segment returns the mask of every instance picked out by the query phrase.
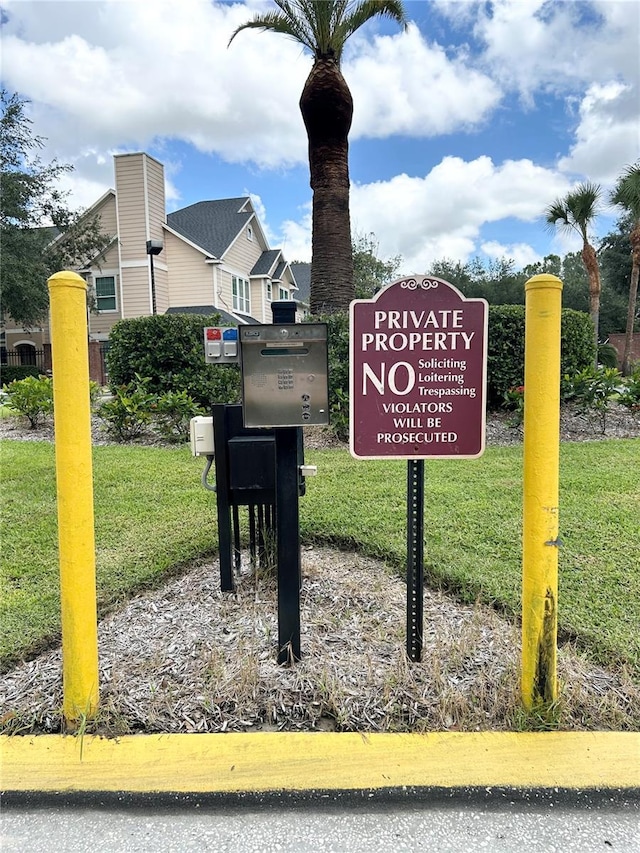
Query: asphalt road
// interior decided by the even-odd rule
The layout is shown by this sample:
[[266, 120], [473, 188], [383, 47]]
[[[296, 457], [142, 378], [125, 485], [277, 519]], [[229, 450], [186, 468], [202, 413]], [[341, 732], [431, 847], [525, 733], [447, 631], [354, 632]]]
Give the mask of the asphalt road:
[[0, 849], [5, 853], [24, 851], [35, 853], [99, 850], [103, 853], [161, 853], [186, 853], [208, 851], [219, 853], [321, 851], [336, 853], [378, 853], [410, 851], [495, 851], [583, 853], [599, 852], [640, 853], [640, 792], [573, 792], [515, 791], [494, 789], [486, 791], [400, 791], [367, 793], [217, 797], [163, 796], [129, 797], [121, 795], [89, 795], [66, 798], [53, 795], [12, 795], [4, 800], [1, 821]]

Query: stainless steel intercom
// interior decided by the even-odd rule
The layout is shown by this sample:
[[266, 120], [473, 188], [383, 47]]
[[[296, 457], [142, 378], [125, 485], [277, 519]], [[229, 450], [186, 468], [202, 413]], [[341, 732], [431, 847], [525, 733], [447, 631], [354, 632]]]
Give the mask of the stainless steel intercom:
[[327, 324], [275, 324], [271, 325], [251, 325], [239, 327], [241, 356], [243, 395], [244, 427], [264, 427], [324, 425], [329, 423], [328, 392]]

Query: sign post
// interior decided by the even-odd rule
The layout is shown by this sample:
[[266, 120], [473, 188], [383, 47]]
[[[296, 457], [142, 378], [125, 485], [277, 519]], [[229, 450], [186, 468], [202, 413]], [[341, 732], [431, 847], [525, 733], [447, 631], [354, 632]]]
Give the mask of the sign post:
[[485, 299], [467, 299], [450, 283], [432, 276], [417, 275], [396, 280], [369, 300], [355, 300], [350, 307], [350, 452], [357, 459], [408, 459], [407, 524], [407, 652], [411, 660], [420, 660], [422, 637], [424, 458], [458, 459], [479, 457], [484, 451], [485, 435], [487, 339], [488, 307]]

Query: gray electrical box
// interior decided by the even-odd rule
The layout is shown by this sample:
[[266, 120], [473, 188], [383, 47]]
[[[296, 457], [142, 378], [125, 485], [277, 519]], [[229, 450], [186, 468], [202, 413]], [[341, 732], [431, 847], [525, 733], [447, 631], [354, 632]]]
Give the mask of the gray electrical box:
[[243, 417], [245, 427], [263, 427], [324, 425], [329, 423], [327, 333], [326, 324], [282, 324], [278, 325], [252, 325], [239, 327], [243, 392]]

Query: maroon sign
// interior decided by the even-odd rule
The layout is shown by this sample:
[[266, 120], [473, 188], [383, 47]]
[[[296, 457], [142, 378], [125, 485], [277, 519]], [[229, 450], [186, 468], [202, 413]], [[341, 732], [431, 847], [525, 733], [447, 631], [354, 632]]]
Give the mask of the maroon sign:
[[370, 300], [355, 300], [350, 307], [350, 450], [356, 458], [476, 458], [484, 452], [487, 342], [487, 302], [482, 299], [467, 299], [450, 283], [431, 276], [412, 276], [395, 281]]

